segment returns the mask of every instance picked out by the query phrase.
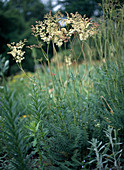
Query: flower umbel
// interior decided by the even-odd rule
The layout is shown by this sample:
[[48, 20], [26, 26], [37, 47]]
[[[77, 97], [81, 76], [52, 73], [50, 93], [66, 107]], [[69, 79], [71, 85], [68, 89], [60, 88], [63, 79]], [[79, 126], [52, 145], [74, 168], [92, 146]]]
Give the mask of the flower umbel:
[[21, 62], [24, 58], [25, 51], [22, 51], [23, 48], [25, 44], [26, 40], [25, 39], [23, 43], [21, 39], [18, 44], [17, 42], [15, 45], [15, 42], [11, 43], [12, 44], [7, 44], [7, 45], [10, 49], [11, 51], [7, 53], [10, 54], [11, 54], [16, 61], [17, 63], [21, 63]]
[[77, 11], [75, 14], [71, 13], [70, 12], [71, 18], [67, 12], [67, 19], [65, 21], [66, 25], [71, 25], [71, 28], [69, 30], [69, 35], [71, 36], [76, 33], [79, 35], [79, 39], [82, 41], [87, 39], [90, 35], [91, 36], [96, 33], [96, 29], [95, 25], [91, 22], [91, 19], [86, 18], [85, 14], [83, 18]]
[[[79, 38], [82, 42], [82, 40], [86, 40], [89, 36], [91, 36], [96, 32], [96, 28], [91, 21], [92, 20], [85, 17], [86, 16], [82, 17], [77, 11], [74, 15], [72, 12], [69, 16], [68, 12], [67, 15], [66, 19], [63, 19], [63, 15], [59, 12], [55, 13], [56, 14], [52, 16], [51, 12], [45, 15], [44, 20], [45, 21], [36, 21], [36, 25], [34, 27], [32, 24], [32, 34], [39, 39], [40, 39], [48, 44], [51, 42], [49, 41], [51, 41], [59, 47], [63, 46], [63, 42], [68, 42], [72, 35], [76, 33], [79, 35]], [[64, 23], [66, 24], [66, 27], [62, 28], [61, 29], [61, 25], [60, 26], [59, 21], [62, 21], [61, 24]]]
[[63, 43], [63, 41], [68, 41], [69, 37], [68, 37], [66, 28], [61, 28], [61, 27], [58, 22], [60, 21], [58, 20], [62, 20], [63, 15], [59, 12], [58, 12], [53, 16], [52, 17], [51, 12], [49, 12], [49, 13], [45, 15], [44, 20], [45, 21], [36, 21], [36, 25], [34, 27], [32, 24], [32, 34], [36, 37], [37, 37], [48, 44], [51, 42], [49, 41], [53, 41], [53, 43], [54, 43], [59, 47], [61, 47]]

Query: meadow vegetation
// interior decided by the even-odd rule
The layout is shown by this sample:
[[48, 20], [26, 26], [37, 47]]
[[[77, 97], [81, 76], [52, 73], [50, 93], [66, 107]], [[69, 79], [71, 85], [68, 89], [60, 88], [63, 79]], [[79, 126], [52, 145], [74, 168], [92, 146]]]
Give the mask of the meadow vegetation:
[[[124, 51], [123, 47], [124, 41], [124, 36], [123, 32], [124, 26], [123, 16], [124, 12], [124, 6], [114, 3], [110, 3], [106, 0], [102, 3], [103, 15], [97, 23], [85, 16], [82, 17], [79, 13], [71, 14], [66, 13], [66, 19], [62, 21], [63, 15], [59, 12], [54, 15], [50, 12], [44, 17], [44, 21], [36, 21], [36, 24], [32, 26], [32, 33], [36, 38], [38, 43], [26, 47], [32, 50], [35, 66], [43, 59], [37, 60], [35, 53], [35, 48], [40, 48], [47, 64], [42, 65], [33, 73], [25, 72], [21, 64], [23, 62], [25, 54], [24, 48], [28, 40], [21, 41], [18, 43], [7, 44], [10, 49], [8, 53], [12, 55], [21, 71], [21, 73], [7, 79], [3, 76], [8, 67], [9, 63], [5, 59], [1, 59], [0, 72], [1, 77], [0, 96], [0, 107], [1, 111], [0, 116], [0, 169], [9, 169], [28, 170], [32, 169], [55, 170], [63, 170], [94, 169], [105, 170], [114, 169], [119, 170], [123, 169], [124, 153], [123, 154], [124, 146], [124, 110], [123, 106], [124, 100]], [[52, 43], [53, 59], [49, 60], [49, 48]], [[58, 19], [67, 25], [63, 29], [58, 23]], [[47, 43], [47, 49], [44, 49], [43, 43]]]

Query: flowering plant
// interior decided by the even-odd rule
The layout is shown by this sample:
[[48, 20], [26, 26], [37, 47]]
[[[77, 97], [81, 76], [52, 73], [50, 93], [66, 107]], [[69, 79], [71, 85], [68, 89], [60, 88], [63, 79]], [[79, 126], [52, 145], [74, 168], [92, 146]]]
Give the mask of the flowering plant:
[[[37, 23], [34, 27], [32, 24], [32, 31], [34, 36], [37, 37], [38, 37], [43, 41], [48, 43], [52, 40], [58, 47], [62, 46], [63, 42], [68, 42], [68, 41], [74, 33], [78, 33], [81, 41], [85, 40], [90, 36], [91, 36], [96, 33], [96, 29], [95, 25], [90, 21], [92, 20], [85, 17], [86, 16], [82, 17], [77, 11], [75, 14], [71, 13], [71, 18], [68, 13], [66, 13], [67, 15], [66, 19], [63, 19], [63, 15], [59, 12], [52, 16], [50, 11], [50, 13], [46, 15], [45, 15], [43, 23], [42, 21], [36, 22]], [[61, 29], [61, 24], [66, 23], [66, 27]], [[62, 21], [59, 23], [62, 23], [59, 25], [58, 21]]]
[[24, 41], [24, 42], [20, 40], [19, 43], [14, 44], [16, 43], [14, 42], [10, 44], [7, 44], [7, 45], [10, 49], [12, 51], [7, 53], [10, 54], [13, 56], [17, 63], [21, 63], [21, 62], [24, 58], [25, 51], [22, 51], [23, 48], [25, 44], [26, 40], [25, 38]]
[[[44, 42], [48, 44], [49, 46], [51, 40], [55, 51], [55, 47], [54, 44], [60, 47], [65, 43], [68, 42], [71, 37], [76, 34], [80, 40], [80, 41], [84, 41], [89, 38], [88, 37], [93, 35], [96, 34], [97, 28], [96, 30], [97, 26], [91, 21], [92, 20], [85, 17], [87, 16], [82, 17], [77, 11], [75, 14], [71, 13], [70, 16], [67, 12], [66, 15], [66, 19], [63, 19], [63, 14], [60, 12], [55, 13], [52, 17], [52, 15], [50, 11], [49, 13], [45, 15], [44, 20], [45, 21], [36, 21], [36, 25], [32, 26], [32, 33], [37, 39], [39, 44], [37, 47], [36, 45], [28, 46], [28, 48], [31, 48], [36, 47], [41, 48], [43, 53], [44, 53], [45, 58], [48, 59], [48, 55], [46, 58], [46, 54], [42, 47], [42, 42]], [[26, 40], [23, 41], [25, 42], [21, 41], [20, 42], [15, 44], [15, 42], [11, 43], [12, 44], [7, 44], [11, 51], [7, 53], [10, 54], [13, 56], [17, 63], [21, 63], [21, 62], [24, 58], [25, 51], [22, 51], [23, 48], [25, 44]], [[61, 27], [61, 23], [62, 25], [64, 22], [66, 26], [65, 27]]]

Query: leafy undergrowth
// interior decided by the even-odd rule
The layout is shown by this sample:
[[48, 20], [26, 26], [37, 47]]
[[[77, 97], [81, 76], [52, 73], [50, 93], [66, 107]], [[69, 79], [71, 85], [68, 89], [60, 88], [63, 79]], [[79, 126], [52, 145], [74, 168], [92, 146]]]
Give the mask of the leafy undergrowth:
[[[122, 148], [124, 127], [123, 99], [123, 77], [124, 66], [123, 59], [120, 66], [114, 62], [110, 62], [88, 67], [85, 71], [85, 65], [80, 65], [78, 71], [75, 73], [73, 66], [66, 69], [63, 67], [59, 73], [53, 66], [51, 77], [49, 71], [43, 72], [39, 70], [34, 74], [30, 75], [36, 83], [28, 82], [26, 76], [22, 81], [22, 76], [18, 75], [8, 83], [10, 90], [5, 87], [1, 92], [1, 106], [2, 110], [1, 121], [1, 147], [1, 166], [11, 168], [32, 169], [82, 169], [80, 168], [89, 169], [97, 166], [96, 162], [89, 164], [95, 157], [94, 153], [89, 150], [90, 145], [89, 141], [93, 138], [97, 138], [98, 141], [102, 141], [104, 145], [107, 141], [104, 131], [109, 126], [113, 128], [116, 133], [116, 142], [120, 143], [116, 148], [115, 152], [119, 152]], [[109, 168], [115, 167], [114, 162], [112, 164], [113, 157], [113, 153], [111, 153], [111, 146], [107, 146], [106, 154], [112, 156], [111, 160], [106, 162]], [[121, 166], [120, 156], [117, 161], [117, 167]], [[106, 71], [106, 66], [108, 66], [108, 71]], [[106, 157], [102, 157], [104, 162]], [[113, 140], [114, 142], [114, 137], [112, 132]]]

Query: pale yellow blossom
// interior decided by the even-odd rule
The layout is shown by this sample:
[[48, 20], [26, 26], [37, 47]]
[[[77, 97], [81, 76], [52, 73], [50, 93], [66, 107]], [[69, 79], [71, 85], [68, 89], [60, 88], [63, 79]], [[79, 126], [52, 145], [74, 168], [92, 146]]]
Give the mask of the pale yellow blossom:
[[[92, 24], [91, 20], [85, 17], [86, 16], [82, 17], [77, 11], [75, 14], [71, 13], [70, 14], [66, 13], [67, 14], [66, 19], [63, 19], [63, 14], [62, 14], [59, 12], [56, 13], [52, 16], [51, 12], [47, 13], [49, 14], [46, 14], [43, 21], [38, 21], [35, 26], [32, 26], [32, 29], [33, 35], [45, 42], [50, 43], [50, 41], [52, 41], [59, 47], [61, 47], [62, 46], [64, 42], [68, 42], [68, 41], [71, 37], [73, 34], [77, 33], [78, 36], [81, 41], [85, 40], [90, 36], [91, 36], [96, 33], [96, 27]], [[61, 28], [61, 25], [60, 27], [59, 22], [64, 23], [66, 24], [66, 28]]]
[[71, 53], [69, 56], [65, 56], [65, 63], [67, 67], [71, 65], [72, 64], [71, 59]]
[[10, 54], [11, 54], [16, 61], [17, 63], [21, 63], [21, 62], [24, 58], [25, 51], [22, 51], [23, 48], [25, 44], [24, 42], [26, 42], [26, 41], [25, 39], [23, 43], [21, 40], [20, 39], [19, 43], [14, 44], [16, 43], [14, 42], [10, 44], [7, 44], [7, 45], [10, 49], [11, 51], [7, 53]]

